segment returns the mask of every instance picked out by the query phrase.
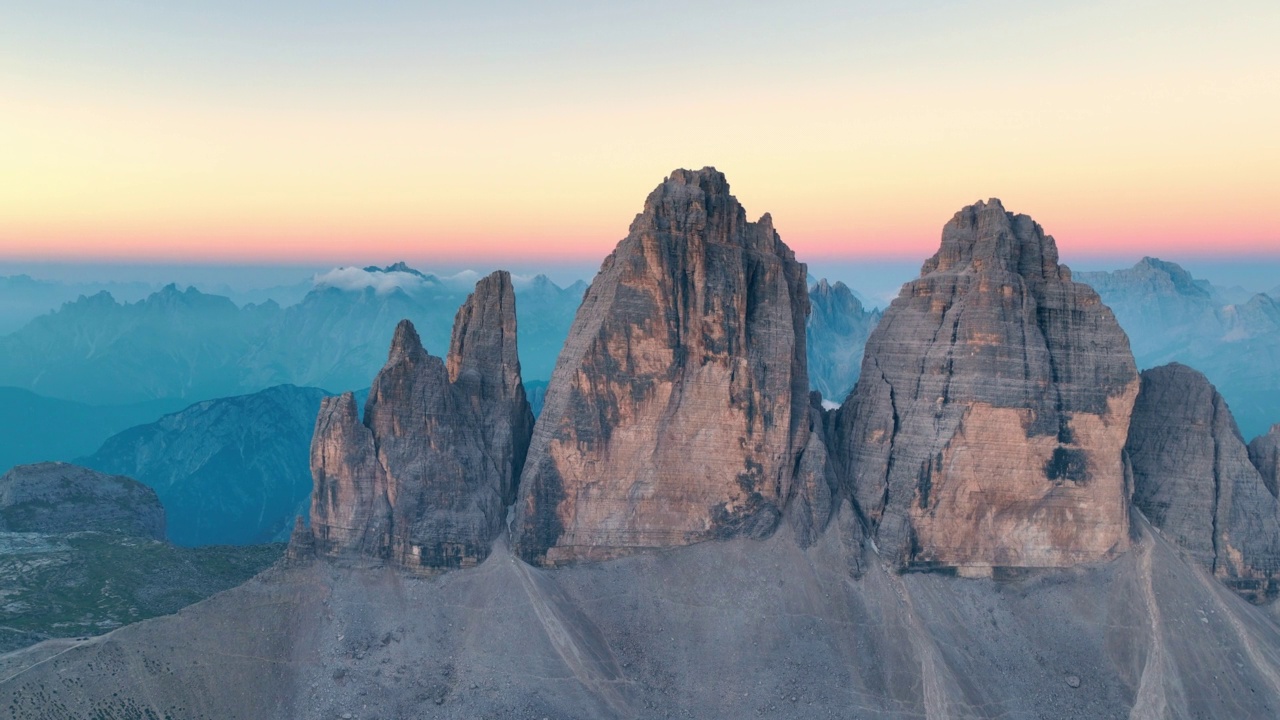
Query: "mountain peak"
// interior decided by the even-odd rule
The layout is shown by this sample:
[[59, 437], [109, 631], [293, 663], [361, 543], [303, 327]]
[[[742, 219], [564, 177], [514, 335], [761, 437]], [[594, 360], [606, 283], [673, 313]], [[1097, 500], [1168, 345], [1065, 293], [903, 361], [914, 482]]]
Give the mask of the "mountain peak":
[[[844, 460], [856, 507], [871, 528], [881, 552], [908, 567], [953, 567], [963, 573], [988, 573], [1001, 566], [1056, 567], [1109, 558], [1127, 546], [1128, 517], [1124, 509], [1125, 473], [1121, 451], [1139, 381], [1125, 334], [1091, 288], [1075, 282], [1058, 262], [1055, 244], [1029, 216], [1010, 214], [995, 200], [964, 207], [943, 229], [941, 247], [892, 303], [867, 341], [860, 381], [838, 414], [838, 441], [845, 443]], [[995, 437], [1001, 445], [998, 454], [988, 450]]]
[[410, 358], [415, 358], [426, 354], [419, 335], [410, 319], [402, 319], [395, 328], [387, 362], [388, 366]]
[[[776, 527], [793, 487], [797, 459], [811, 435], [803, 334], [808, 305], [804, 269], [768, 223], [749, 223], [723, 175], [711, 167], [696, 171], [676, 170], [652, 191], [627, 235], [605, 262], [586, 293], [545, 394], [545, 402], [522, 478], [516, 512], [516, 548], [530, 562], [549, 564], [619, 556], [645, 548], [668, 547], [742, 535], [761, 538]], [[821, 529], [830, 505], [815, 498], [812, 517], [801, 525]]]
[[1007, 212], [999, 199], [991, 198], [985, 202], [979, 201], [960, 210], [943, 228], [941, 246], [937, 253], [923, 265], [921, 276], [936, 272], [960, 272], [990, 270], [1002, 270], [1018, 274], [1029, 280], [1069, 279], [1069, 272], [1059, 265], [1056, 244], [1030, 216]]
[[435, 279], [434, 277], [423, 273], [411, 267], [404, 261], [399, 261], [384, 267], [379, 267], [375, 265], [367, 266], [362, 270], [369, 273], [406, 273], [427, 280]]

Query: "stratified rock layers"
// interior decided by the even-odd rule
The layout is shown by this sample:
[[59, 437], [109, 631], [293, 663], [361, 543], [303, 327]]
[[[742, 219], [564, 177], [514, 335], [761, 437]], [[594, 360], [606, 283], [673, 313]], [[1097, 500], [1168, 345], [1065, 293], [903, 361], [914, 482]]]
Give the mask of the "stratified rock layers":
[[626, 237], [605, 261], [584, 299], [551, 379], [521, 482], [517, 513], [517, 547], [525, 560], [546, 564], [617, 556], [639, 548], [669, 547], [737, 535], [763, 537], [776, 527], [790, 493], [797, 457], [810, 435], [804, 332], [808, 303], [805, 268], [778, 237], [767, 214], [752, 224], [720, 173], [709, 167], [700, 171], [677, 170], [650, 195]]
[[323, 401], [312, 443], [312, 467], [315, 484], [312, 501], [312, 529], [318, 551], [331, 555], [354, 555], [385, 559], [404, 567], [442, 568], [472, 565], [484, 559], [500, 529], [527, 451], [533, 420], [522, 386], [516, 348], [515, 302], [509, 275], [501, 271], [481, 280], [457, 314], [447, 361], [428, 355], [411, 323], [403, 321], [396, 329], [387, 364], [374, 381], [361, 422], [351, 393]]
[[1139, 382], [1126, 337], [1092, 288], [1072, 281], [1069, 269], [1059, 264], [1055, 242], [1031, 218], [1006, 212], [997, 199], [964, 208], [944, 227], [940, 251], [923, 265], [921, 277], [905, 286], [869, 339], [858, 385], [839, 413], [836, 423], [842, 463], [851, 493], [880, 550], [907, 568], [952, 567], [963, 573], [985, 574], [993, 567], [1056, 567], [1108, 558], [1128, 545], [1127, 489], [1122, 451]]
[[1142, 372], [1141, 390], [1135, 406], [1127, 450], [1133, 469], [1134, 488], [1133, 501], [1152, 523], [1184, 548], [1193, 558], [1239, 592], [1256, 601], [1275, 594], [1280, 574], [1280, 505], [1253, 464], [1235, 422], [1223, 398], [1200, 372], [1177, 363]]

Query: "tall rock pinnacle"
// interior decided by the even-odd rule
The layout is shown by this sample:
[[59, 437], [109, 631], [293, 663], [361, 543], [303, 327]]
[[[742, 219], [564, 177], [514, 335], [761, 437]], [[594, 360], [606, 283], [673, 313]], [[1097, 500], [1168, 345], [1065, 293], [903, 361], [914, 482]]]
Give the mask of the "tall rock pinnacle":
[[651, 193], [627, 236], [607, 258], [585, 297], [551, 379], [520, 485], [517, 548], [526, 560], [547, 564], [617, 556], [641, 548], [669, 547], [736, 535], [761, 536], [774, 530], [790, 495], [797, 457], [810, 435], [804, 333], [808, 305], [805, 268], [775, 233], [769, 215], [750, 223], [721, 173], [706, 167], [699, 171], [677, 170]]
[[869, 339], [859, 382], [836, 419], [844, 475], [857, 507], [882, 550], [905, 567], [956, 567], [963, 573], [983, 574], [998, 566], [1053, 567], [1106, 558], [1128, 547], [1127, 495], [1122, 451], [1139, 382], [1126, 337], [1092, 288], [1072, 281], [1069, 269], [1059, 264], [1055, 242], [1029, 216], [1007, 213], [997, 199], [964, 208], [944, 227], [940, 250], [924, 264], [920, 278], [905, 285]]
[[484, 559], [500, 529], [527, 451], [533, 420], [522, 386], [517, 356], [514, 296], [509, 275], [501, 271], [482, 279], [457, 314], [450, 351], [445, 361], [426, 353], [412, 324], [405, 320], [396, 329], [386, 365], [374, 380], [361, 422], [351, 393], [323, 401], [312, 445], [313, 476], [312, 527], [318, 552], [333, 555], [357, 555], [386, 559], [405, 567], [443, 568], [472, 565]]
[[1133, 502], [1153, 524], [1189, 552], [1194, 559], [1236, 591], [1258, 602], [1280, 592], [1280, 505], [1252, 461], [1226, 402], [1204, 375], [1193, 369], [1176, 363], [1144, 371], [1127, 447], [1134, 478]]

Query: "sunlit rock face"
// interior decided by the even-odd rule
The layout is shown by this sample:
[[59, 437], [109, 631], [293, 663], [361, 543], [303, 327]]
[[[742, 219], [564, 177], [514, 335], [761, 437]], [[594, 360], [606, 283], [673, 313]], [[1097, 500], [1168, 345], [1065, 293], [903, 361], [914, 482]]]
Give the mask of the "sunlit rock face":
[[1175, 363], [1143, 372], [1141, 390], [1136, 403], [1127, 448], [1132, 465], [1134, 481], [1133, 502], [1155, 525], [1187, 551], [1196, 561], [1245, 597], [1257, 602], [1275, 596], [1280, 588], [1280, 505], [1252, 461], [1226, 402], [1204, 375], [1194, 369]]
[[405, 320], [397, 327], [386, 365], [374, 381], [362, 421], [351, 393], [325, 400], [318, 418], [311, 451], [314, 482], [311, 515], [316, 550], [323, 554], [383, 559], [407, 568], [446, 568], [472, 565], [484, 559], [500, 530], [527, 452], [533, 421], [522, 387], [516, 348], [515, 302], [509, 275], [501, 271], [481, 280], [457, 314], [449, 354], [444, 360], [427, 353], [411, 323]]
[[762, 538], [776, 527], [791, 493], [797, 458], [810, 435], [804, 328], [808, 307], [805, 268], [776, 234], [768, 214], [751, 223], [720, 172], [708, 168], [698, 171], [677, 170], [651, 193], [624, 240], [606, 260], [586, 294], [549, 384], [522, 479], [516, 510], [517, 549], [527, 561], [546, 564], [615, 557], [638, 549], [668, 547], [739, 535]]
[[1126, 472], [1122, 454], [1139, 380], [1126, 337], [1092, 288], [1072, 281], [1069, 269], [1059, 264], [1056, 245], [1031, 218], [1006, 212], [997, 199], [964, 208], [944, 227], [940, 249], [892, 303], [868, 342], [858, 385], [838, 413], [835, 425], [844, 482], [881, 552], [908, 569], [954, 568], [963, 574], [987, 574], [994, 567], [1057, 567], [1109, 558], [1128, 547]]

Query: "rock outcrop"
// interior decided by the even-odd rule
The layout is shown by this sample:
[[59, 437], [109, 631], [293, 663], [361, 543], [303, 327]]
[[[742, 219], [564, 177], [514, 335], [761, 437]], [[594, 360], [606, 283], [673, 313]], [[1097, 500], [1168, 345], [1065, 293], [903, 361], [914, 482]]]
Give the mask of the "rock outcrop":
[[768, 215], [750, 223], [721, 173], [707, 167], [699, 171], [677, 170], [651, 193], [627, 235], [608, 258], [586, 293], [548, 387], [522, 480], [517, 508], [517, 548], [526, 561], [547, 564], [613, 557], [643, 548], [669, 547], [738, 535], [761, 537], [773, 531], [791, 492], [797, 457], [810, 436], [804, 328], [808, 305], [805, 268], [779, 238]]
[[1253, 439], [1248, 446], [1249, 457], [1261, 475], [1263, 482], [1274, 497], [1280, 495], [1280, 423], [1272, 426], [1268, 432]]
[[329, 555], [355, 555], [387, 560], [402, 567], [427, 569], [469, 566], [484, 559], [501, 527], [524, 461], [533, 421], [521, 382], [516, 347], [515, 299], [508, 273], [499, 271], [481, 280], [457, 314], [449, 354], [444, 361], [427, 353], [411, 323], [403, 320], [396, 329], [386, 365], [374, 381], [361, 421], [352, 393], [324, 400], [317, 421], [312, 446], [313, 492], [310, 521], [317, 551]]
[[47, 462], [15, 467], [0, 478], [0, 532], [59, 534], [90, 531], [165, 540], [165, 510], [154, 491], [132, 478], [103, 474], [87, 468], [60, 462]]
[[1122, 451], [1139, 382], [1126, 337], [1092, 288], [1072, 281], [1070, 271], [1058, 263], [1056, 244], [1029, 216], [1007, 213], [997, 199], [964, 208], [943, 229], [940, 251], [925, 263], [919, 279], [905, 285], [869, 339], [858, 385], [840, 410], [836, 423], [843, 473], [856, 504], [881, 551], [906, 568], [955, 568], [963, 574], [986, 574], [994, 567], [1057, 567], [1109, 558], [1128, 545], [1127, 489]]
[[1194, 559], [1235, 590], [1256, 601], [1274, 596], [1280, 586], [1280, 503], [1267, 487], [1252, 461], [1227, 404], [1202, 373], [1177, 363], [1143, 372], [1126, 451], [1133, 467], [1133, 502], [1155, 526], [1185, 549]]
[[820, 392], [829, 399], [839, 403], [851, 392], [858, 378], [867, 339], [879, 321], [882, 313], [878, 310], [867, 310], [850, 289], [842, 282], [830, 283], [823, 278], [811, 288], [809, 293], [811, 312], [808, 319], [806, 336], [808, 367], [811, 388]]

